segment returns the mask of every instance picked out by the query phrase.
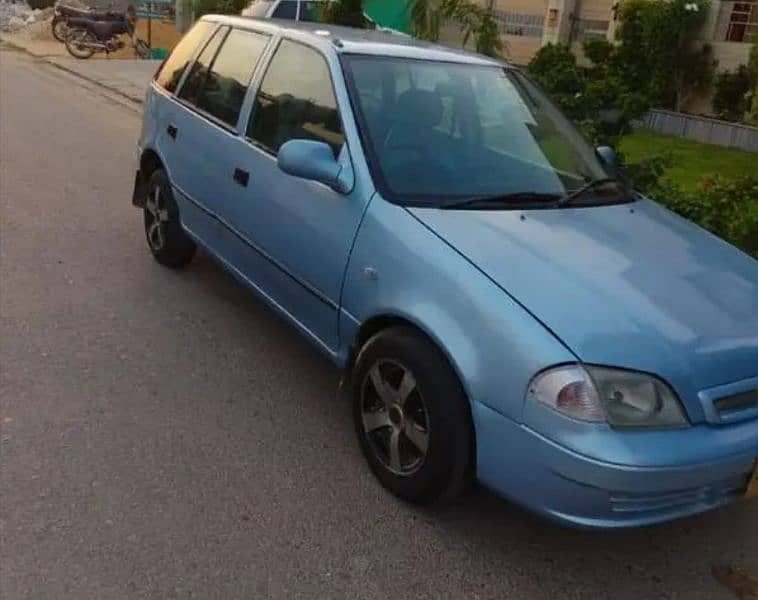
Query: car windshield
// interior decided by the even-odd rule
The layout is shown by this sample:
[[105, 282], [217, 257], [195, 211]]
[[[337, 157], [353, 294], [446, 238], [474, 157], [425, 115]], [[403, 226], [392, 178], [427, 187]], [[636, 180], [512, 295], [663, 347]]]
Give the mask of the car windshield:
[[362, 55], [345, 55], [344, 64], [351, 95], [367, 150], [372, 173], [383, 195], [393, 202], [424, 206], [453, 205], [457, 199], [500, 198], [507, 207], [509, 201], [522, 204], [528, 199], [562, 198], [584, 188], [580, 203], [611, 203], [627, 200], [628, 193], [623, 185], [586, 185], [614, 177], [598, 158], [593, 149], [570, 122], [529, 79], [516, 70], [500, 67]]

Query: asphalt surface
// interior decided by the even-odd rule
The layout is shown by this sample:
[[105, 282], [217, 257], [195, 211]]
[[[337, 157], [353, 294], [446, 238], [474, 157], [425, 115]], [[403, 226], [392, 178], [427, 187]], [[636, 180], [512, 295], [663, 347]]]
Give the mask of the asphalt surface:
[[758, 502], [740, 504], [711, 514], [653, 528], [609, 534], [567, 530], [541, 520], [479, 489], [463, 503], [443, 509], [417, 509], [388, 496], [369, 474], [354, 440], [348, 406], [335, 392], [339, 374], [279, 318], [204, 255], [179, 274], [158, 266], [146, 250], [140, 213], [129, 204], [139, 123], [138, 111], [16, 51], [0, 50], [0, 385], [0, 596], [5, 600], [159, 598], [554, 598], [733, 598], [733, 594], [713, 577], [713, 566], [735, 567], [755, 579], [758, 572]]

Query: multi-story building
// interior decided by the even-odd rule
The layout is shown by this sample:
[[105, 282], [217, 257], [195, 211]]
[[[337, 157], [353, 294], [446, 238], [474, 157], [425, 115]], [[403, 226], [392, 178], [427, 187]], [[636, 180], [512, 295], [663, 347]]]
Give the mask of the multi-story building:
[[[570, 45], [580, 56], [582, 41], [595, 37], [613, 39], [617, 20], [616, 16], [621, 0], [479, 0], [482, 4], [490, 7], [497, 21], [510, 58], [515, 64], [526, 64], [542, 46], [552, 42]], [[751, 42], [758, 42], [758, 0], [735, 1], [731, 0], [712, 0], [708, 15], [700, 36], [702, 42], [712, 45], [715, 58], [718, 62], [717, 71], [732, 70], [748, 61]], [[709, 98], [699, 98], [688, 108], [695, 112], [707, 112], [710, 105]], [[443, 41], [454, 43], [457, 33], [454, 27], [448, 27], [443, 34]]]

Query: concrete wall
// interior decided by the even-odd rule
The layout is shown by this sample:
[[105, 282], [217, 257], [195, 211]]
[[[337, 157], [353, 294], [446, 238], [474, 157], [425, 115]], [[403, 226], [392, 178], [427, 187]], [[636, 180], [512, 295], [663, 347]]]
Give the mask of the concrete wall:
[[735, 70], [739, 65], [746, 65], [749, 59], [751, 44], [734, 42], [709, 42], [713, 49], [714, 53], [714, 57], [718, 62], [717, 71]]
[[541, 46], [541, 38], [505, 35], [501, 37], [505, 43], [508, 59], [516, 65], [526, 65], [537, 52]]

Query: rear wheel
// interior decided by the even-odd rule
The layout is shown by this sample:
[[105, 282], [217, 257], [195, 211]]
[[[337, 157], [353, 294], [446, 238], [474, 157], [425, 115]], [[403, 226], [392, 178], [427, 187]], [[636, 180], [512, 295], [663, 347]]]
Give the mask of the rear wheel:
[[96, 41], [93, 35], [84, 29], [75, 28], [69, 30], [65, 40], [66, 49], [73, 57], [80, 59], [85, 59], [89, 58], [94, 54], [95, 50], [90, 44], [94, 44]]
[[55, 16], [53, 19], [51, 24], [53, 37], [60, 42], [65, 43], [68, 31], [68, 27], [67, 22], [65, 18], [60, 16]]
[[157, 169], [152, 174], [149, 180], [148, 191], [144, 209], [144, 225], [148, 245], [155, 259], [162, 265], [177, 269], [186, 266], [192, 259], [196, 251], [196, 246], [181, 226], [178, 209], [167, 176], [163, 170]]
[[393, 327], [378, 333], [368, 341], [358, 355], [352, 377], [352, 389], [354, 421], [361, 448], [371, 469], [383, 485], [397, 496], [412, 502], [424, 504], [439, 500], [452, 500], [463, 492], [470, 482], [473, 471], [473, 432], [468, 401], [455, 373], [442, 353], [431, 341], [411, 328]]

